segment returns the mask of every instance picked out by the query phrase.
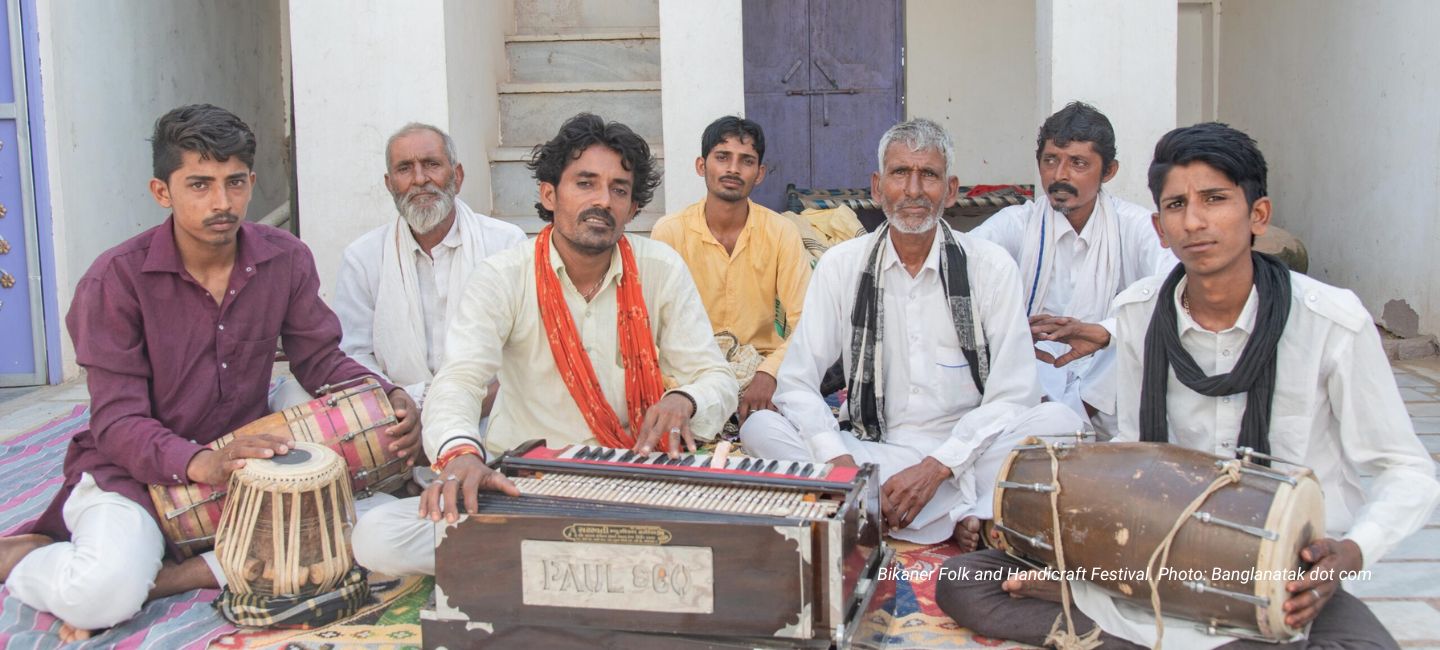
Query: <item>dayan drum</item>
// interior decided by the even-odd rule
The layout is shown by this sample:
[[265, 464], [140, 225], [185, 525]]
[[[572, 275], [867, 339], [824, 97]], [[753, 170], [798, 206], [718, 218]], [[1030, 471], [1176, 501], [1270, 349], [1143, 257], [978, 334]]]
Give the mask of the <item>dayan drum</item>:
[[[1151, 608], [1149, 578], [1157, 576], [1163, 614], [1199, 622], [1209, 633], [1286, 641], [1301, 632], [1284, 624], [1285, 584], [1303, 571], [1299, 550], [1324, 534], [1322, 489], [1307, 468], [1289, 472], [1162, 443], [1059, 443], [1048, 445], [1033, 437], [1013, 450], [998, 473], [993, 522], [1009, 554], [1058, 568], [1051, 496], [1058, 484], [1059, 541], [1063, 549], [1067, 578], [1085, 579], [1118, 597]], [[1158, 546], [1178, 526], [1165, 563], [1148, 568]], [[1189, 516], [1181, 516], [1198, 499], [1199, 505]]]
[[216, 533], [216, 556], [233, 593], [266, 596], [304, 596], [333, 590], [354, 564], [347, 537], [355, 519], [353, 501], [344, 461], [324, 445], [298, 441], [289, 453], [269, 459], [250, 460], [230, 477], [229, 494]]
[[[218, 450], [238, 436], [262, 434], [322, 444], [337, 452], [348, 469], [354, 495], [358, 498], [393, 487], [406, 478], [404, 461], [388, 450], [383, 430], [397, 422], [391, 405], [379, 383], [372, 376], [321, 390], [326, 393], [314, 400], [258, 419], [212, 442], [209, 448]], [[182, 558], [192, 557], [211, 548], [226, 492], [223, 486], [190, 483], [177, 486], [150, 485], [150, 490], [164, 535]]]

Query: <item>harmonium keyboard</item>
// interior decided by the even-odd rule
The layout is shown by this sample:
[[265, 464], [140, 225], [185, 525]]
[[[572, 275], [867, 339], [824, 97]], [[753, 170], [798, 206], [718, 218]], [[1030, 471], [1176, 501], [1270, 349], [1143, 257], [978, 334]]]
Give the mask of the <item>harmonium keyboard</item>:
[[878, 579], [893, 555], [883, 542], [879, 476], [874, 466], [838, 467], [827, 464], [690, 454], [673, 459], [660, 452], [639, 456], [629, 451], [590, 446], [546, 447], [543, 441], [530, 441], [491, 463], [520, 489], [521, 497], [482, 491], [477, 513], [436, 525], [436, 581], [433, 607], [421, 613], [424, 647], [828, 648], [848, 647], [876, 593], [892, 586]]

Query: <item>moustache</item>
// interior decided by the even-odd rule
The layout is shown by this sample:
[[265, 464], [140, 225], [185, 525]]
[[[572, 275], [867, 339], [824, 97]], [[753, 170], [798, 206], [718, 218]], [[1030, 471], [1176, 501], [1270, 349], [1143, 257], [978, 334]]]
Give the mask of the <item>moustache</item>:
[[1078, 195], [1078, 189], [1068, 183], [1061, 181], [1057, 181], [1046, 188], [1046, 192], [1052, 195], [1061, 192], [1065, 192], [1074, 195]]
[[927, 210], [934, 210], [935, 204], [927, 199], [920, 198], [902, 201], [895, 206], [897, 210], [909, 208], [923, 208]]
[[207, 218], [203, 221], [203, 225], [206, 226], [235, 223], [239, 221], [239, 216], [228, 212], [226, 213], [218, 214]]
[[719, 180], [723, 181], [727, 181], [727, 180], [742, 184], [744, 183], [743, 179], [737, 176], [724, 176]]
[[614, 216], [607, 209], [601, 208], [591, 208], [581, 212], [577, 220], [582, 221], [591, 218], [599, 218], [604, 220], [609, 227], [614, 227], [616, 222]]

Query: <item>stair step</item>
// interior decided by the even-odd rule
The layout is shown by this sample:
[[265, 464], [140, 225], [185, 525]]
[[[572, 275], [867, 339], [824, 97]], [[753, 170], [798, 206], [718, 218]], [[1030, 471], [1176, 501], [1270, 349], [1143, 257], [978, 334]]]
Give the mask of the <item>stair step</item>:
[[600, 93], [618, 93], [660, 90], [660, 80], [620, 81], [597, 81], [579, 80], [581, 81], [525, 83], [505, 83], [497, 84], [498, 93], [502, 95]]
[[506, 46], [510, 83], [506, 86], [559, 83], [589, 86], [606, 83], [625, 82], [646, 82], [657, 85], [660, 74], [660, 52], [658, 39], [624, 39], [509, 42]]
[[506, 37], [506, 43], [524, 43], [570, 41], [640, 40], [653, 39], [659, 39], [659, 30], [624, 30], [619, 29], [610, 31], [558, 31], [550, 33], [538, 33], [514, 34]]
[[[529, 214], [500, 214], [490, 215], [496, 218], [519, 226], [528, 235], [536, 234], [548, 224], [544, 221], [532, 210]], [[644, 235], [648, 236], [657, 220], [664, 215], [657, 212], [641, 212], [626, 228], [627, 233]]]
[[[534, 205], [538, 200], [538, 187], [531, 171], [526, 166], [524, 161], [496, 161], [491, 164], [492, 211], [498, 214], [527, 215], [534, 215]], [[656, 188], [649, 206], [658, 206], [663, 199], [664, 193], [663, 179], [662, 184]]]
[[[581, 112], [591, 112], [609, 121], [616, 121], [626, 124], [655, 148], [662, 143], [661, 100], [659, 90], [595, 90], [568, 92], [519, 92], [503, 90], [499, 98], [500, 128], [500, 144], [505, 147], [523, 147], [545, 142], [552, 138], [563, 122]], [[530, 87], [541, 86], [562, 86], [571, 84], [523, 84]], [[597, 84], [572, 84], [578, 86], [593, 86]]]
[[[489, 161], [493, 164], [507, 162], [527, 162], [531, 159], [532, 147], [515, 147], [498, 147], [490, 151]], [[652, 146], [651, 153], [658, 160], [663, 161], [664, 157], [663, 149]]]
[[575, 0], [515, 0], [514, 15], [517, 33], [530, 34], [563, 31], [590, 32], [594, 31], [656, 29], [659, 24], [658, 0], [606, 0], [602, 2], [579, 2]]

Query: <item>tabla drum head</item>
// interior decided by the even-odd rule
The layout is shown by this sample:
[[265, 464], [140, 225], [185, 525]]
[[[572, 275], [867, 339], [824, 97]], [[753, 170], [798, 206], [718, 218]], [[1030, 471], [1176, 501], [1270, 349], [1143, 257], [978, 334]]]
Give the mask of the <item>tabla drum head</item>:
[[236, 472], [236, 476], [244, 482], [250, 483], [267, 480], [286, 481], [310, 479], [312, 478], [326, 480], [335, 472], [344, 472], [345, 463], [336, 452], [321, 444], [302, 441], [292, 441], [288, 443], [290, 451], [286, 454], [266, 459], [247, 459], [245, 466]]

